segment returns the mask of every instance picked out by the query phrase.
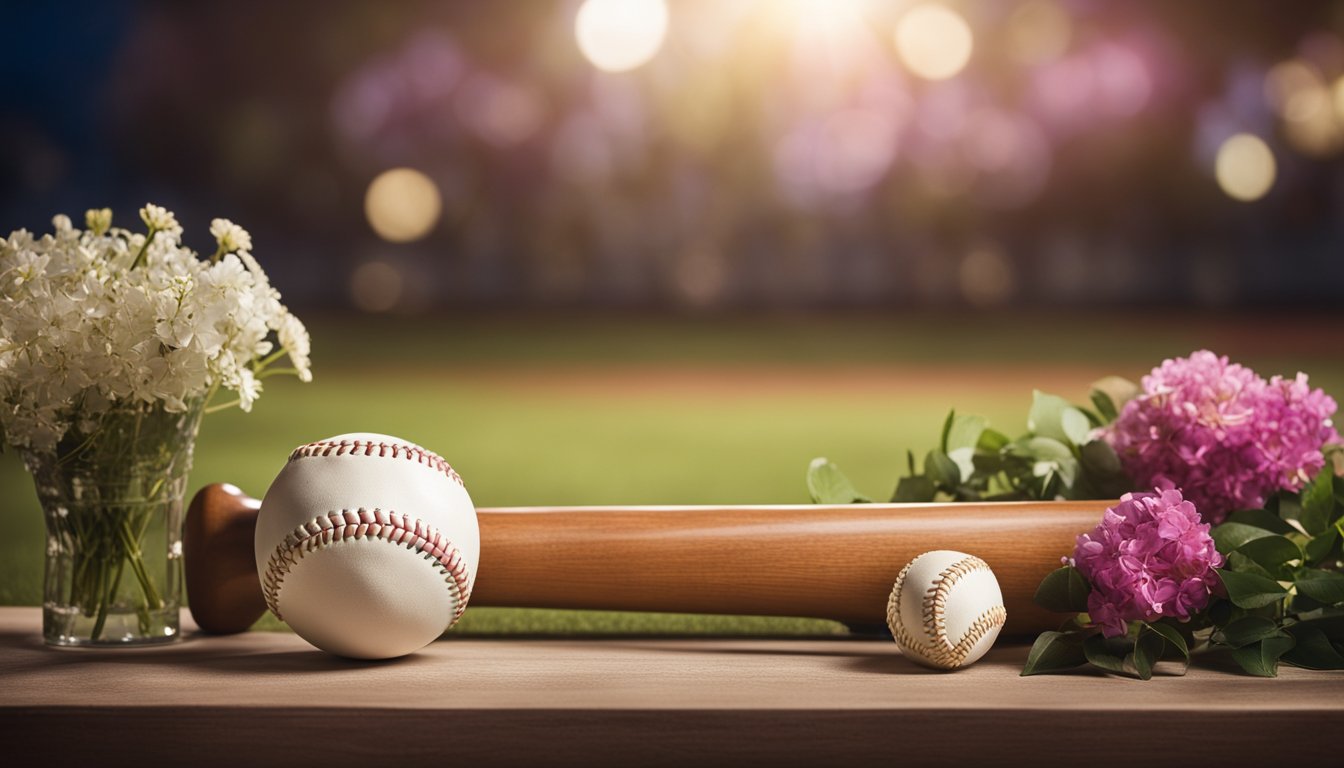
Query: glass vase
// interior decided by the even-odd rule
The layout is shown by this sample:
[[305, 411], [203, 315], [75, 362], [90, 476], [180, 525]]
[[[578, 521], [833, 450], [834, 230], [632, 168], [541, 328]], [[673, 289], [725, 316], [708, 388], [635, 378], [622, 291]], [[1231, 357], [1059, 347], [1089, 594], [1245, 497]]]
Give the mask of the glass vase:
[[169, 412], [160, 404], [116, 405], [79, 429], [72, 428], [53, 451], [24, 453], [25, 464], [32, 475], [46, 523], [47, 539], [43, 613], [43, 637], [48, 644], [62, 646], [130, 646], [177, 641], [182, 587], [181, 536], [183, 498], [202, 412], [202, 402], [193, 400], [182, 412]]

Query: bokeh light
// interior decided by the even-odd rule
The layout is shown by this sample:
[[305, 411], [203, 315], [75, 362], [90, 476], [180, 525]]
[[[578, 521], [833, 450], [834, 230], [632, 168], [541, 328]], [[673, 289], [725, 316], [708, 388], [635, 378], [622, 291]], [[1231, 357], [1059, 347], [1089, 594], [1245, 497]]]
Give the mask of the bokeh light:
[[585, 57], [597, 68], [611, 72], [621, 72], [634, 69], [650, 61], [662, 46], [668, 27], [668, 11], [664, 0], [585, 0], [578, 12], [575, 22], [575, 34], [580, 49]]
[[917, 76], [931, 80], [940, 80], [953, 77], [965, 67], [972, 53], [973, 39], [971, 29], [963, 17], [955, 11], [943, 5], [927, 3], [913, 6], [903, 14], [897, 23], [895, 34], [897, 51], [903, 63]]
[[1010, 299], [1016, 288], [1016, 280], [1012, 264], [1000, 248], [992, 244], [982, 244], [972, 249], [962, 260], [958, 266], [958, 286], [963, 298], [971, 305], [983, 308], [999, 305]]
[[1265, 96], [1271, 107], [1285, 120], [1291, 122], [1310, 122], [1317, 112], [1330, 109], [1331, 96], [1320, 73], [1311, 65], [1301, 60], [1294, 59], [1280, 63], [1271, 68], [1265, 78]]
[[1019, 62], [1030, 65], [1039, 64], [1055, 60], [1067, 51], [1072, 35], [1072, 25], [1068, 15], [1059, 3], [1048, 0], [1030, 0], [1016, 8], [1009, 17], [1007, 24], [1007, 46], [1010, 54]]
[[1239, 133], [1225, 140], [1219, 148], [1215, 163], [1215, 176], [1220, 187], [1228, 196], [1241, 201], [1250, 202], [1263, 197], [1273, 185], [1276, 174], [1276, 164], [1272, 152], [1263, 140], [1253, 134]]
[[481, 138], [499, 147], [510, 147], [529, 139], [539, 128], [544, 118], [544, 107], [533, 90], [517, 84], [486, 75], [477, 75], [464, 84], [457, 95], [456, 105], [459, 118]]
[[442, 208], [441, 195], [435, 183], [422, 172], [409, 168], [394, 168], [381, 173], [370, 183], [365, 196], [365, 211], [369, 224], [378, 235], [389, 242], [402, 243], [421, 239], [431, 231], [439, 220]]
[[349, 286], [351, 299], [357, 308], [365, 312], [374, 313], [388, 312], [396, 308], [404, 295], [405, 283], [401, 270], [386, 261], [372, 260], [359, 265], [351, 275]]

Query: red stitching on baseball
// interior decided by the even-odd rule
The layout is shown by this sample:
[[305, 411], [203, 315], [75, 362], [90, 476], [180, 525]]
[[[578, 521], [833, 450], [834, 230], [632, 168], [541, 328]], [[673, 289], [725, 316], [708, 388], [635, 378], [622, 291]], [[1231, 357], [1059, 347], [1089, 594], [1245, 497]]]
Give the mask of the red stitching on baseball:
[[319, 456], [324, 457], [349, 455], [359, 455], [385, 457], [399, 458], [399, 454], [404, 454], [404, 458], [429, 467], [444, 474], [455, 482], [464, 487], [464, 482], [458, 473], [441, 457], [429, 450], [413, 445], [398, 443], [375, 442], [362, 440], [342, 440], [338, 441], [318, 441], [300, 446], [291, 453], [287, 461], [291, 462], [301, 458]]
[[265, 600], [270, 610], [283, 621], [279, 608], [279, 593], [285, 576], [306, 554], [347, 540], [376, 539], [422, 552], [455, 587], [454, 624], [465, 610], [471, 591], [466, 564], [457, 548], [444, 536], [431, 526], [405, 515], [380, 509], [359, 508], [355, 510], [340, 510], [321, 515], [296, 527], [272, 553], [262, 583]]
[[887, 614], [888, 625], [894, 637], [902, 647], [923, 655], [934, 663], [949, 668], [961, 667], [973, 647], [989, 632], [1004, 625], [1007, 613], [1002, 605], [993, 606], [975, 619], [958, 643], [953, 644], [946, 635], [944, 610], [950, 588], [963, 577], [979, 569], [990, 570], [987, 563], [975, 556], [967, 556], [940, 572], [922, 599], [922, 620], [927, 638], [915, 638], [909, 633], [900, 617], [900, 598], [908, 572], [915, 561], [908, 563], [899, 574], [888, 601]]

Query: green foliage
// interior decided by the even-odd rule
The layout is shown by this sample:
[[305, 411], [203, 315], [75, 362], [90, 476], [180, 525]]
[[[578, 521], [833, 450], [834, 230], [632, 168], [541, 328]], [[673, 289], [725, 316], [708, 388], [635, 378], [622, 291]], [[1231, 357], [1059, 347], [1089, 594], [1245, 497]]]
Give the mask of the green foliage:
[[1106, 638], [1084, 613], [1090, 587], [1077, 569], [1065, 566], [1046, 575], [1036, 594], [1034, 602], [1052, 611], [1077, 614], [1060, 631], [1041, 634], [1022, 674], [1064, 670], [1086, 664], [1113, 674], [1149, 680], [1161, 659], [1188, 664], [1193, 652], [1224, 651], [1247, 675], [1276, 677], [1281, 662], [1309, 669], [1344, 669], [1344, 574], [1339, 556], [1344, 497], [1329, 465], [1298, 494], [1280, 494], [1260, 510], [1240, 510], [1210, 531], [1216, 547], [1225, 559], [1224, 567], [1216, 571], [1222, 589], [1206, 609], [1186, 623], [1133, 621], [1125, 636]]
[[[1328, 455], [1325, 468], [1298, 493], [1282, 492], [1268, 499], [1263, 509], [1238, 510], [1210, 532], [1225, 561], [1216, 572], [1221, 586], [1206, 609], [1182, 623], [1168, 617], [1156, 622], [1133, 621], [1124, 635], [1107, 639], [1085, 613], [1091, 587], [1077, 569], [1067, 565], [1046, 575], [1035, 596], [1036, 603], [1051, 611], [1074, 615], [1059, 631], [1042, 633], [1031, 650], [1022, 675], [1063, 671], [1087, 664], [1117, 675], [1149, 680], [1162, 660], [1186, 666], [1195, 652], [1225, 652], [1249, 675], [1275, 677], [1280, 662], [1313, 669], [1344, 669], [1344, 478], [1334, 476], [1334, 455]], [[1106, 441], [1091, 439], [1095, 430], [1112, 422], [1138, 390], [1133, 383], [1113, 377], [1094, 383], [1089, 408], [1076, 406], [1057, 396], [1035, 391], [1027, 417], [1028, 431], [1014, 438], [991, 428], [986, 419], [950, 412], [944, 421], [938, 445], [918, 465], [914, 453], [907, 453], [907, 474], [899, 480], [892, 501], [903, 502], [1077, 499], [1110, 499], [1134, 488], [1114, 450]], [[838, 504], [862, 499], [847, 480], [831, 498]], [[814, 499], [819, 498], [813, 482], [816, 461], [808, 476]]]
[[[1014, 438], [991, 428], [984, 417], [950, 412], [944, 421], [938, 447], [927, 453], [920, 468], [911, 453], [908, 457], [907, 474], [899, 480], [892, 502], [1041, 500], [1059, 498], [1113, 498], [1133, 488], [1112, 448], [1105, 441], [1092, 439], [1092, 431], [1113, 419], [1120, 405], [1136, 391], [1132, 384], [1118, 379], [1099, 381], [1092, 398], [1096, 412], [1072, 405], [1062, 398], [1036, 390], [1027, 418], [1028, 432]], [[1105, 382], [1116, 394], [1100, 388]]]
[[1025, 676], [1073, 669], [1088, 662], [1083, 646], [1083, 635], [1075, 632], [1045, 632], [1038, 637], [1030, 651], [1021, 675]]
[[857, 490], [851, 481], [832, 462], [820, 456], [810, 463], [807, 475], [807, 486], [813, 502], [820, 504], [846, 504], [872, 501]]
[[1081, 573], [1073, 566], [1064, 566], [1047, 575], [1038, 588], [1034, 597], [1034, 602], [1048, 610], [1065, 613], [1072, 612], [1081, 613], [1087, 610], [1087, 597], [1091, 588]]

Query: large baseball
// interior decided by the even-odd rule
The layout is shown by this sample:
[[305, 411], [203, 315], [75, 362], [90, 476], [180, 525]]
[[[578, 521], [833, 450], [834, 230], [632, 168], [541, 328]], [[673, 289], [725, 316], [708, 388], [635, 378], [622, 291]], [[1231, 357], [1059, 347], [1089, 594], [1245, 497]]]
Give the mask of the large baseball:
[[460, 477], [441, 457], [407, 440], [375, 433], [349, 433], [297, 447], [261, 501], [255, 536], [256, 561], [268, 608], [303, 638], [323, 650], [346, 657], [369, 659], [391, 658], [412, 653], [433, 641], [460, 617], [467, 604], [478, 564], [480, 538], [474, 507]]
[[952, 550], [934, 550], [916, 557], [900, 572], [889, 599], [887, 615], [889, 627], [903, 654], [924, 665], [940, 669], [954, 669], [974, 663], [991, 648], [1005, 622], [1006, 614], [1001, 589], [993, 572], [981, 558]]

